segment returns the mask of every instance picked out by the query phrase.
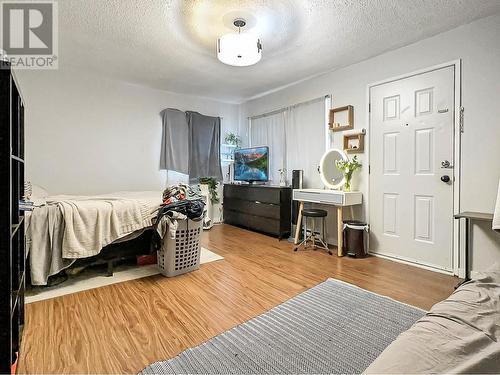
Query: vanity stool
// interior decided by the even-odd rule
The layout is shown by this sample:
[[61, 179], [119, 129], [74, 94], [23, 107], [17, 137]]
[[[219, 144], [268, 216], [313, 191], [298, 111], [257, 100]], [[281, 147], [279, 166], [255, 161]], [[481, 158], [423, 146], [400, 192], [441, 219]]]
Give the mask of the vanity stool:
[[[319, 248], [327, 250], [328, 254], [332, 255], [331, 251], [326, 243], [326, 221], [327, 211], [320, 209], [303, 209], [301, 212], [304, 224], [304, 240], [293, 249], [297, 252], [300, 246], [307, 248], [309, 240], [311, 243], [312, 241], [313, 249]], [[322, 234], [316, 233], [317, 225], [317, 220], [321, 220]], [[312, 220], [312, 228], [309, 235], [307, 230], [309, 218]], [[319, 243], [319, 246], [316, 244]]]

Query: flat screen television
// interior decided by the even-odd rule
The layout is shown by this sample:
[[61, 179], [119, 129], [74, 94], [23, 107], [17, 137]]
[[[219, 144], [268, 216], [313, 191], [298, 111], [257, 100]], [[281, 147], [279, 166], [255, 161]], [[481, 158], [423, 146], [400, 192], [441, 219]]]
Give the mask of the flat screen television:
[[267, 182], [269, 179], [269, 147], [265, 146], [257, 147], [239, 149], [234, 152], [234, 181], [246, 181], [251, 183], [256, 182]]

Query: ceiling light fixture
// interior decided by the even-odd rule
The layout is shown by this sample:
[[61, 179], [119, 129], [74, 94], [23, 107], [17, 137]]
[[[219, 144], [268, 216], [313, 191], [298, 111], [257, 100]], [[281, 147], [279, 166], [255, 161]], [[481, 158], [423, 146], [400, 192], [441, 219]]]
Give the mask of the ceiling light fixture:
[[238, 33], [232, 33], [224, 35], [217, 40], [217, 56], [220, 61], [226, 64], [234, 66], [249, 66], [258, 63], [262, 56], [262, 46], [260, 40], [257, 36], [247, 33], [241, 33], [241, 28], [246, 25], [246, 21], [243, 19], [236, 19], [233, 23], [238, 29]]

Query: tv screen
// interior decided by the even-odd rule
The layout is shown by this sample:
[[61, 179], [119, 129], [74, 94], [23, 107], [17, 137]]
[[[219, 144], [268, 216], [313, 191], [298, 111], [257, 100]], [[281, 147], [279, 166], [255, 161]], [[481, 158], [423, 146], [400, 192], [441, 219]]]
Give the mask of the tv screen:
[[250, 182], [259, 181], [268, 181], [269, 179], [268, 173], [269, 165], [269, 149], [266, 145], [262, 147], [255, 147], [236, 150], [234, 154], [234, 180], [239, 181], [246, 181]]

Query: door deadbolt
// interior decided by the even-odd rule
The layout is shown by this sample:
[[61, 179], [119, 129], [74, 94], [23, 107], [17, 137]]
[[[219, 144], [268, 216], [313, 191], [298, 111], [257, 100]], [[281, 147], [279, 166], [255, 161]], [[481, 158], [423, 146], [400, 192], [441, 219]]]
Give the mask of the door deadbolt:
[[441, 168], [449, 168], [449, 169], [453, 168], [453, 167], [450, 162], [451, 161], [445, 160], [441, 162]]

